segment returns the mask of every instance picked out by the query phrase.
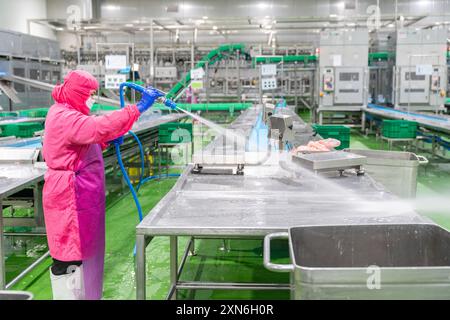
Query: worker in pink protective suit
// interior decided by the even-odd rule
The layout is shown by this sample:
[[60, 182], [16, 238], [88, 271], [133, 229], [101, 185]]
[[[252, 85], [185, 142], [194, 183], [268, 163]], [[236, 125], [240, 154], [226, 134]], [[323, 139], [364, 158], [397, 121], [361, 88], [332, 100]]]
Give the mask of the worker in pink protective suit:
[[99, 87], [95, 78], [87, 72], [78, 70], [67, 73], [63, 84], [55, 87], [52, 93], [55, 103], [50, 109], [46, 120], [43, 153], [48, 169], [45, 175], [45, 182], [43, 192], [43, 203], [48, 242], [53, 262], [50, 274], [54, 299], [98, 299], [102, 297], [105, 236], [105, 185], [102, 149], [106, 148], [108, 142], [124, 135], [143, 112], [149, 108], [161, 94], [152, 88], [146, 89], [138, 103], [103, 116], [88, 116], [93, 103], [91, 96]]

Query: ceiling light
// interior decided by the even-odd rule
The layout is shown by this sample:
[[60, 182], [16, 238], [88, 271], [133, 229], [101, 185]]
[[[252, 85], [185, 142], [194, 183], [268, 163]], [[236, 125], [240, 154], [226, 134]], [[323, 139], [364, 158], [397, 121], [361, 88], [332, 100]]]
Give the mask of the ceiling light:
[[203, 20], [207, 20], [209, 18], [207, 16], [203, 16], [202, 18]]
[[112, 5], [106, 5], [105, 4], [104, 9], [113, 11], [114, 10], [120, 10], [120, 6]]
[[183, 9], [191, 9], [192, 7], [192, 5], [188, 4], [180, 4], [180, 8]]
[[86, 30], [97, 29], [97, 27], [95, 26], [85, 26], [84, 29]]
[[212, 30], [217, 30], [219, 28], [216, 26], [211, 27], [214, 29]]
[[260, 3], [258, 3], [257, 7], [260, 9], [266, 9], [270, 7], [270, 5], [266, 3], [262, 2]]
[[125, 24], [126, 27], [133, 27], [133, 24]]
[[56, 27], [55, 30], [59, 31], [63, 31], [65, 29], [61, 27]]
[[335, 14], [330, 14], [329, 17], [332, 18], [337, 18], [337, 15]]
[[139, 31], [144, 31], [144, 28], [139, 28]]
[[387, 27], [392, 28], [394, 27], [394, 24], [390, 23], [392, 24], [388, 24]]

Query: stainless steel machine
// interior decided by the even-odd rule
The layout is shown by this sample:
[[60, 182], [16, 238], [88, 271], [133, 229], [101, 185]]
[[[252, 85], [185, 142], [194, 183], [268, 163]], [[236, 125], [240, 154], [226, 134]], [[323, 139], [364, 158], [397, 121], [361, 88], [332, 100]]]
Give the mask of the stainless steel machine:
[[[59, 42], [10, 31], [0, 31], [0, 59], [0, 71], [6, 74], [39, 81], [43, 83], [54, 85], [58, 83], [62, 80], [62, 61], [60, 57]], [[52, 103], [50, 92], [22, 83], [14, 83], [10, 89], [2, 83], [0, 90], [5, 94], [0, 94], [0, 107], [4, 110], [8, 111], [31, 108], [32, 107], [48, 107]]]
[[275, 140], [273, 141], [278, 141], [278, 146], [279, 150], [290, 149], [290, 145], [293, 140], [295, 135], [294, 132], [294, 120], [291, 115], [283, 114], [275, 114], [269, 117], [269, 138]]
[[437, 111], [444, 106], [446, 91], [447, 72], [446, 57], [446, 48], [447, 34], [445, 29], [401, 29], [397, 32], [396, 59], [396, 63], [394, 85], [395, 108], [410, 111]]
[[325, 31], [321, 33], [320, 38], [319, 81], [319, 103], [317, 111], [319, 123], [323, 124], [323, 112], [359, 112], [367, 105], [368, 97], [368, 31], [364, 29], [363, 30], [337, 31]]

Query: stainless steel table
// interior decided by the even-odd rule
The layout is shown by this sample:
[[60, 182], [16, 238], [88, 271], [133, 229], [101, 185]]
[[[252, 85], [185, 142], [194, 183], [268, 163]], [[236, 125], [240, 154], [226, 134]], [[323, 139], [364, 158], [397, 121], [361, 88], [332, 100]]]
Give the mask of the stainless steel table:
[[[251, 284], [180, 282], [179, 278], [189, 250], [193, 251], [193, 245], [190, 241], [184, 253], [180, 268], [178, 264], [178, 236], [186, 236], [196, 238], [211, 238], [226, 239], [233, 238], [246, 239], [262, 238], [269, 233], [287, 231], [291, 226], [346, 224], [420, 223], [429, 221], [419, 216], [407, 206], [401, 207], [394, 196], [386, 192], [368, 176], [358, 176], [348, 173], [341, 176], [337, 173], [333, 173], [325, 179], [315, 176], [292, 177], [281, 169], [269, 166], [247, 167], [243, 176], [233, 175], [201, 175], [191, 174], [189, 166], [173, 188], [137, 227], [137, 299], [146, 299], [146, 263], [145, 248], [154, 236], [170, 236], [170, 252], [171, 288], [168, 297], [173, 297], [177, 289], [273, 289], [288, 288], [277, 284]], [[346, 192], [342, 191], [341, 187], [346, 187]]]
[[[8, 165], [0, 165], [0, 290], [6, 288], [5, 255], [4, 249], [3, 220], [2, 203], [5, 198], [19, 191], [32, 186], [34, 189], [35, 208], [42, 211], [42, 185], [41, 183], [44, 179], [45, 169], [36, 167], [32, 164], [22, 164], [18, 165], [10, 164]], [[37, 212], [34, 216], [42, 216], [41, 212]]]
[[[261, 239], [269, 233], [287, 231], [291, 226], [346, 224], [430, 223], [430, 221], [420, 216], [409, 207], [398, 202], [397, 198], [384, 190], [384, 188], [367, 175], [359, 176], [354, 172], [345, 172], [342, 176], [337, 172], [333, 172], [317, 175], [296, 166], [287, 157], [275, 160], [270, 155], [262, 165], [245, 166], [244, 175], [205, 175], [192, 173], [193, 165], [188, 166], [171, 191], [157, 204], [137, 227], [136, 279], [138, 299], [146, 299], [146, 248], [155, 236], [170, 236], [170, 277], [171, 285], [167, 298], [176, 298], [177, 289], [229, 289], [272, 290], [289, 289], [288, 285], [273, 283], [220, 283], [185, 281], [179, 280], [189, 252], [195, 249], [194, 238], [241, 239]], [[190, 237], [180, 263], [178, 259], [178, 236]], [[305, 141], [311, 137], [311, 131], [305, 130], [304, 134], [296, 134], [296, 138]], [[259, 114], [251, 110], [243, 114], [245, 121], [241, 122], [244, 126], [248, 125], [247, 116]], [[213, 142], [213, 148], [219, 147]], [[237, 122], [233, 127], [238, 128]]]

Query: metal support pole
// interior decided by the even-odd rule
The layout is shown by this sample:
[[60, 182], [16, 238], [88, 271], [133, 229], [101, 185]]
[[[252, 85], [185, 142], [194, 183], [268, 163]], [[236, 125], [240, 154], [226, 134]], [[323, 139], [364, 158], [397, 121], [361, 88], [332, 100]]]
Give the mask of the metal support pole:
[[171, 299], [176, 301], [177, 297], [177, 288], [176, 288], [178, 280], [178, 237], [176, 236], [171, 236], [170, 239], [170, 275], [172, 292]]
[[238, 101], [241, 102], [242, 102], [242, 90], [241, 85], [240, 68], [240, 53], [241, 52], [237, 51], [237, 74], [238, 88], [237, 86], [238, 92]]
[[146, 255], [145, 251], [146, 247], [146, 239], [144, 235], [137, 235], [136, 240], [136, 286], [137, 300], [146, 300]]
[[0, 199], [0, 289], [4, 291], [6, 284], [6, 280], [5, 261], [4, 240], [3, 227], [3, 212], [2, 199]]
[[43, 227], [45, 226], [43, 214], [42, 193], [43, 187], [43, 183], [38, 183], [34, 186], [33, 190], [34, 202], [34, 216], [36, 223], [37, 227]]
[[206, 62], [205, 67], [205, 71], [206, 83], [205, 87], [206, 91], [206, 101], [208, 105], [210, 101], [209, 100], [209, 64], [210, 63]]
[[195, 61], [194, 48], [194, 44], [196, 39], [195, 38], [195, 29], [193, 32], [193, 39], [191, 45], [191, 69], [194, 69], [195, 65]]
[[262, 80], [261, 69], [261, 65], [259, 65], [259, 84], [258, 82], [259, 86], [259, 101], [260, 99], [259, 103], [262, 104], [263, 102], [262, 98], [263, 94], [262, 89]]
[[162, 149], [161, 151], [162, 146], [160, 145], [158, 145], [158, 181], [161, 178], [162, 172], [161, 158], [162, 154]]
[[154, 34], [153, 23], [153, 19], [151, 19], [150, 24], [150, 81], [153, 86], [154, 80], [155, 67], [154, 60]]

